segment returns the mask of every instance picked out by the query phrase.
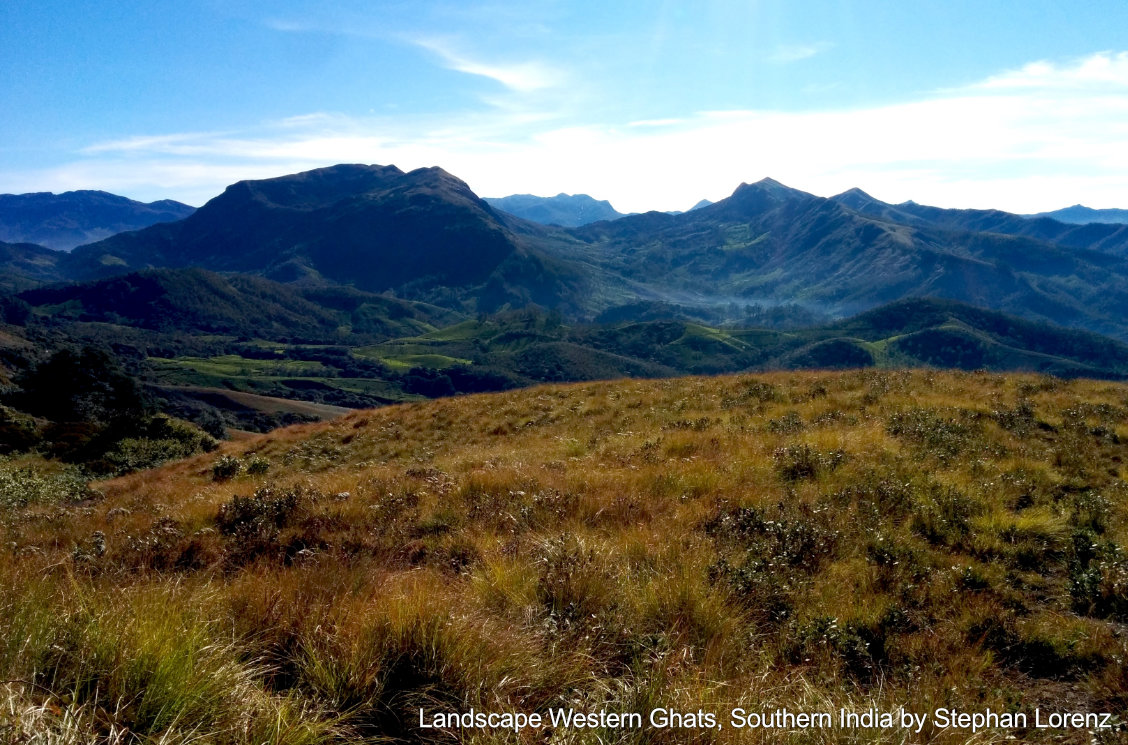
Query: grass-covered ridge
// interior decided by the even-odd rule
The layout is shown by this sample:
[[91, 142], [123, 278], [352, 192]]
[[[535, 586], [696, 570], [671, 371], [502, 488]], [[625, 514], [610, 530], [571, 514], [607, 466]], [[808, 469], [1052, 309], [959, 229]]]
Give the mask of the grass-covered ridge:
[[[727, 723], [729, 709], [882, 710], [1107, 711], [1122, 715], [1128, 705], [1128, 506], [1123, 444], [1128, 436], [1128, 385], [969, 373], [851, 371], [561, 385], [387, 407], [221, 446], [222, 451], [97, 485], [102, 497], [5, 503], [0, 618], [0, 733], [59, 732], [63, 741], [184, 742], [518, 741], [504, 731], [445, 736], [418, 729], [418, 708], [540, 711], [568, 705], [593, 711], [713, 710]], [[915, 742], [1092, 741], [1087, 731], [940, 731], [929, 724], [916, 740], [899, 730], [543, 730], [528, 742]], [[1113, 743], [1122, 733], [1104, 731], [1095, 740]]]

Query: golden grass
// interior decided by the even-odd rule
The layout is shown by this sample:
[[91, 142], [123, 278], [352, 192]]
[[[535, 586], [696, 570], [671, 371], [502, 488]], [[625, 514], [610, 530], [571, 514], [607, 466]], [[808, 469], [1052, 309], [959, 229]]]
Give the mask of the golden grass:
[[[9, 684], [0, 703], [0, 732], [15, 739], [39, 727], [60, 742], [322, 742], [420, 740], [483, 742], [1002, 742], [1014, 735], [1025, 741], [1112, 742], [1117, 732], [888, 730], [581, 730], [438, 733], [418, 729], [417, 709], [545, 711], [561, 705], [645, 713], [658, 706], [690, 711], [787, 707], [790, 711], [883, 708], [1032, 711], [1034, 706], [1123, 713], [1128, 704], [1128, 560], [1123, 437], [1128, 435], [1128, 385], [1019, 376], [866, 370], [574, 384], [389, 407], [224, 444], [219, 452], [95, 485], [103, 496], [76, 504], [39, 501], [3, 512], [6, 552], [0, 563], [0, 677], [34, 685]], [[216, 478], [219, 456], [238, 459], [243, 467], [232, 478]]]

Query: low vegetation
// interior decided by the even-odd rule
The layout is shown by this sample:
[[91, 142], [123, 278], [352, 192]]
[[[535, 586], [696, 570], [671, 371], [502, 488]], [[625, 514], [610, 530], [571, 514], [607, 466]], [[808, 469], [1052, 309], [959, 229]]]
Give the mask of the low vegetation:
[[[698, 743], [1121, 742], [1128, 699], [1128, 500], [1123, 444], [1128, 436], [1128, 385], [1023, 375], [868, 370], [558, 385], [386, 407], [220, 445], [218, 451], [75, 490], [62, 472], [38, 477], [35, 499], [7, 497], [23, 466], [12, 460], [0, 482], [3, 546], [0, 573], [0, 737], [15, 742], [289, 743], [404, 742]], [[931, 720], [917, 736], [898, 729], [593, 729], [445, 731], [419, 729], [418, 709], [544, 712], [555, 707], [646, 713], [657, 707], [713, 711], [727, 724], [729, 709], [971, 711], [1110, 711], [1119, 729], [941, 729]]]

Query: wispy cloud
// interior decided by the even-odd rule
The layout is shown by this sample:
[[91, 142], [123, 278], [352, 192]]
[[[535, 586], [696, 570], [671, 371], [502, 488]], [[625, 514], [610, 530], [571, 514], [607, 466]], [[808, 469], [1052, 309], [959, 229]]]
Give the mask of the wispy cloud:
[[410, 40], [416, 45], [437, 55], [447, 68], [471, 75], [486, 77], [495, 81], [515, 92], [524, 93], [537, 91], [552, 87], [559, 83], [562, 76], [558, 71], [541, 61], [501, 62], [487, 62], [457, 50], [452, 41], [436, 38], [417, 38]]
[[[480, 194], [583, 192], [610, 199], [623, 210], [678, 209], [703, 197], [720, 199], [741, 182], [769, 176], [824, 196], [858, 185], [882, 199], [1033, 212], [1079, 202], [1098, 207], [1128, 206], [1128, 53], [1106, 52], [1071, 61], [1036, 63], [963, 86], [888, 105], [815, 111], [727, 110], [661, 119], [619, 122], [559, 120], [539, 114], [534, 107], [519, 113], [489, 106], [458, 117], [357, 119], [323, 112], [283, 120], [245, 131], [177, 133], [132, 137], [91, 144], [72, 163], [54, 169], [0, 173], [0, 191], [106, 188], [140, 198], [175, 197], [197, 204], [237, 179], [271, 176], [337, 162], [393, 163], [406, 169], [437, 164], [466, 180]], [[531, 79], [509, 78], [511, 84], [538, 91]]]
[[833, 44], [826, 42], [814, 42], [816, 43], [786, 44], [777, 46], [767, 57], [768, 61], [775, 64], [789, 64], [811, 58], [832, 48]]

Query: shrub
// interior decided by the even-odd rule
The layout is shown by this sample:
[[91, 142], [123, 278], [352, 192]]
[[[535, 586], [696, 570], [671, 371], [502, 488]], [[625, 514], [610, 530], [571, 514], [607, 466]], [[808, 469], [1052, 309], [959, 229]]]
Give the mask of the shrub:
[[225, 454], [221, 456], [213, 463], [212, 470], [213, 479], [219, 481], [228, 480], [239, 474], [243, 466], [242, 462], [236, 457]]
[[773, 563], [802, 569], [810, 573], [817, 571], [833, 554], [841, 533], [829, 525], [822, 515], [803, 505], [798, 516], [777, 515], [770, 520], [765, 512], [755, 507], [737, 508], [722, 513], [704, 524], [706, 533], [718, 539], [738, 544], [747, 551]]
[[767, 427], [768, 431], [779, 434], [793, 434], [801, 431], [805, 428], [805, 424], [800, 414], [795, 411], [788, 411], [782, 416], [776, 419], [769, 420]]
[[790, 640], [785, 654], [793, 664], [798, 664], [821, 652], [829, 654], [838, 661], [841, 671], [850, 677], [860, 680], [870, 680], [878, 674], [886, 658], [886, 628], [880, 624], [869, 626], [854, 621], [841, 626], [837, 617], [823, 615], [816, 617], [804, 623], [793, 624], [789, 634]]
[[834, 471], [845, 461], [846, 456], [843, 451], [837, 450], [824, 452], [816, 450], [808, 445], [804, 444], [795, 446], [789, 446], [777, 449], [773, 454], [773, 461], [777, 472], [785, 481], [792, 481], [817, 478], [822, 473]]
[[254, 454], [247, 459], [246, 468], [246, 473], [250, 475], [259, 475], [264, 474], [270, 469], [270, 462], [267, 458]]
[[1090, 531], [1079, 530], [1074, 533], [1072, 555], [1070, 559], [1070, 594], [1074, 611], [1091, 617], [1128, 621], [1128, 561], [1118, 547], [1110, 542], [1099, 542]]
[[967, 424], [948, 418], [940, 418], [932, 410], [914, 407], [902, 412], [898, 412], [888, 419], [886, 430], [890, 435], [911, 443], [921, 454], [930, 455], [945, 463], [974, 445], [977, 433]]
[[299, 489], [287, 489], [279, 492], [269, 486], [256, 491], [252, 497], [235, 496], [231, 501], [220, 506], [216, 520], [217, 526], [223, 534], [231, 536], [244, 536], [252, 534], [264, 534], [287, 526], [298, 516], [310, 496]]
[[22, 465], [10, 460], [0, 459], [0, 509], [20, 508], [33, 504], [65, 504], [78, 502], [96, 497], [98, 493], [90, 489], [79, 471], [72, 467], [52, 467], [45, 465]]
[[728, 509], [705, 523], [704, 529], [727, 553], [709, 568], [709, 581], [726, 585], [744, 607], [760, 615], [764, 621], [777, 624], [789, 618], [793, 611], [792, 595], [806, 585], [811, 576], [833, 557], [840, 534], [825, 521], [823, 515], [803, 506], [797, 515], [780, 515], [769, 518], [765, 512], [754, 507]]

